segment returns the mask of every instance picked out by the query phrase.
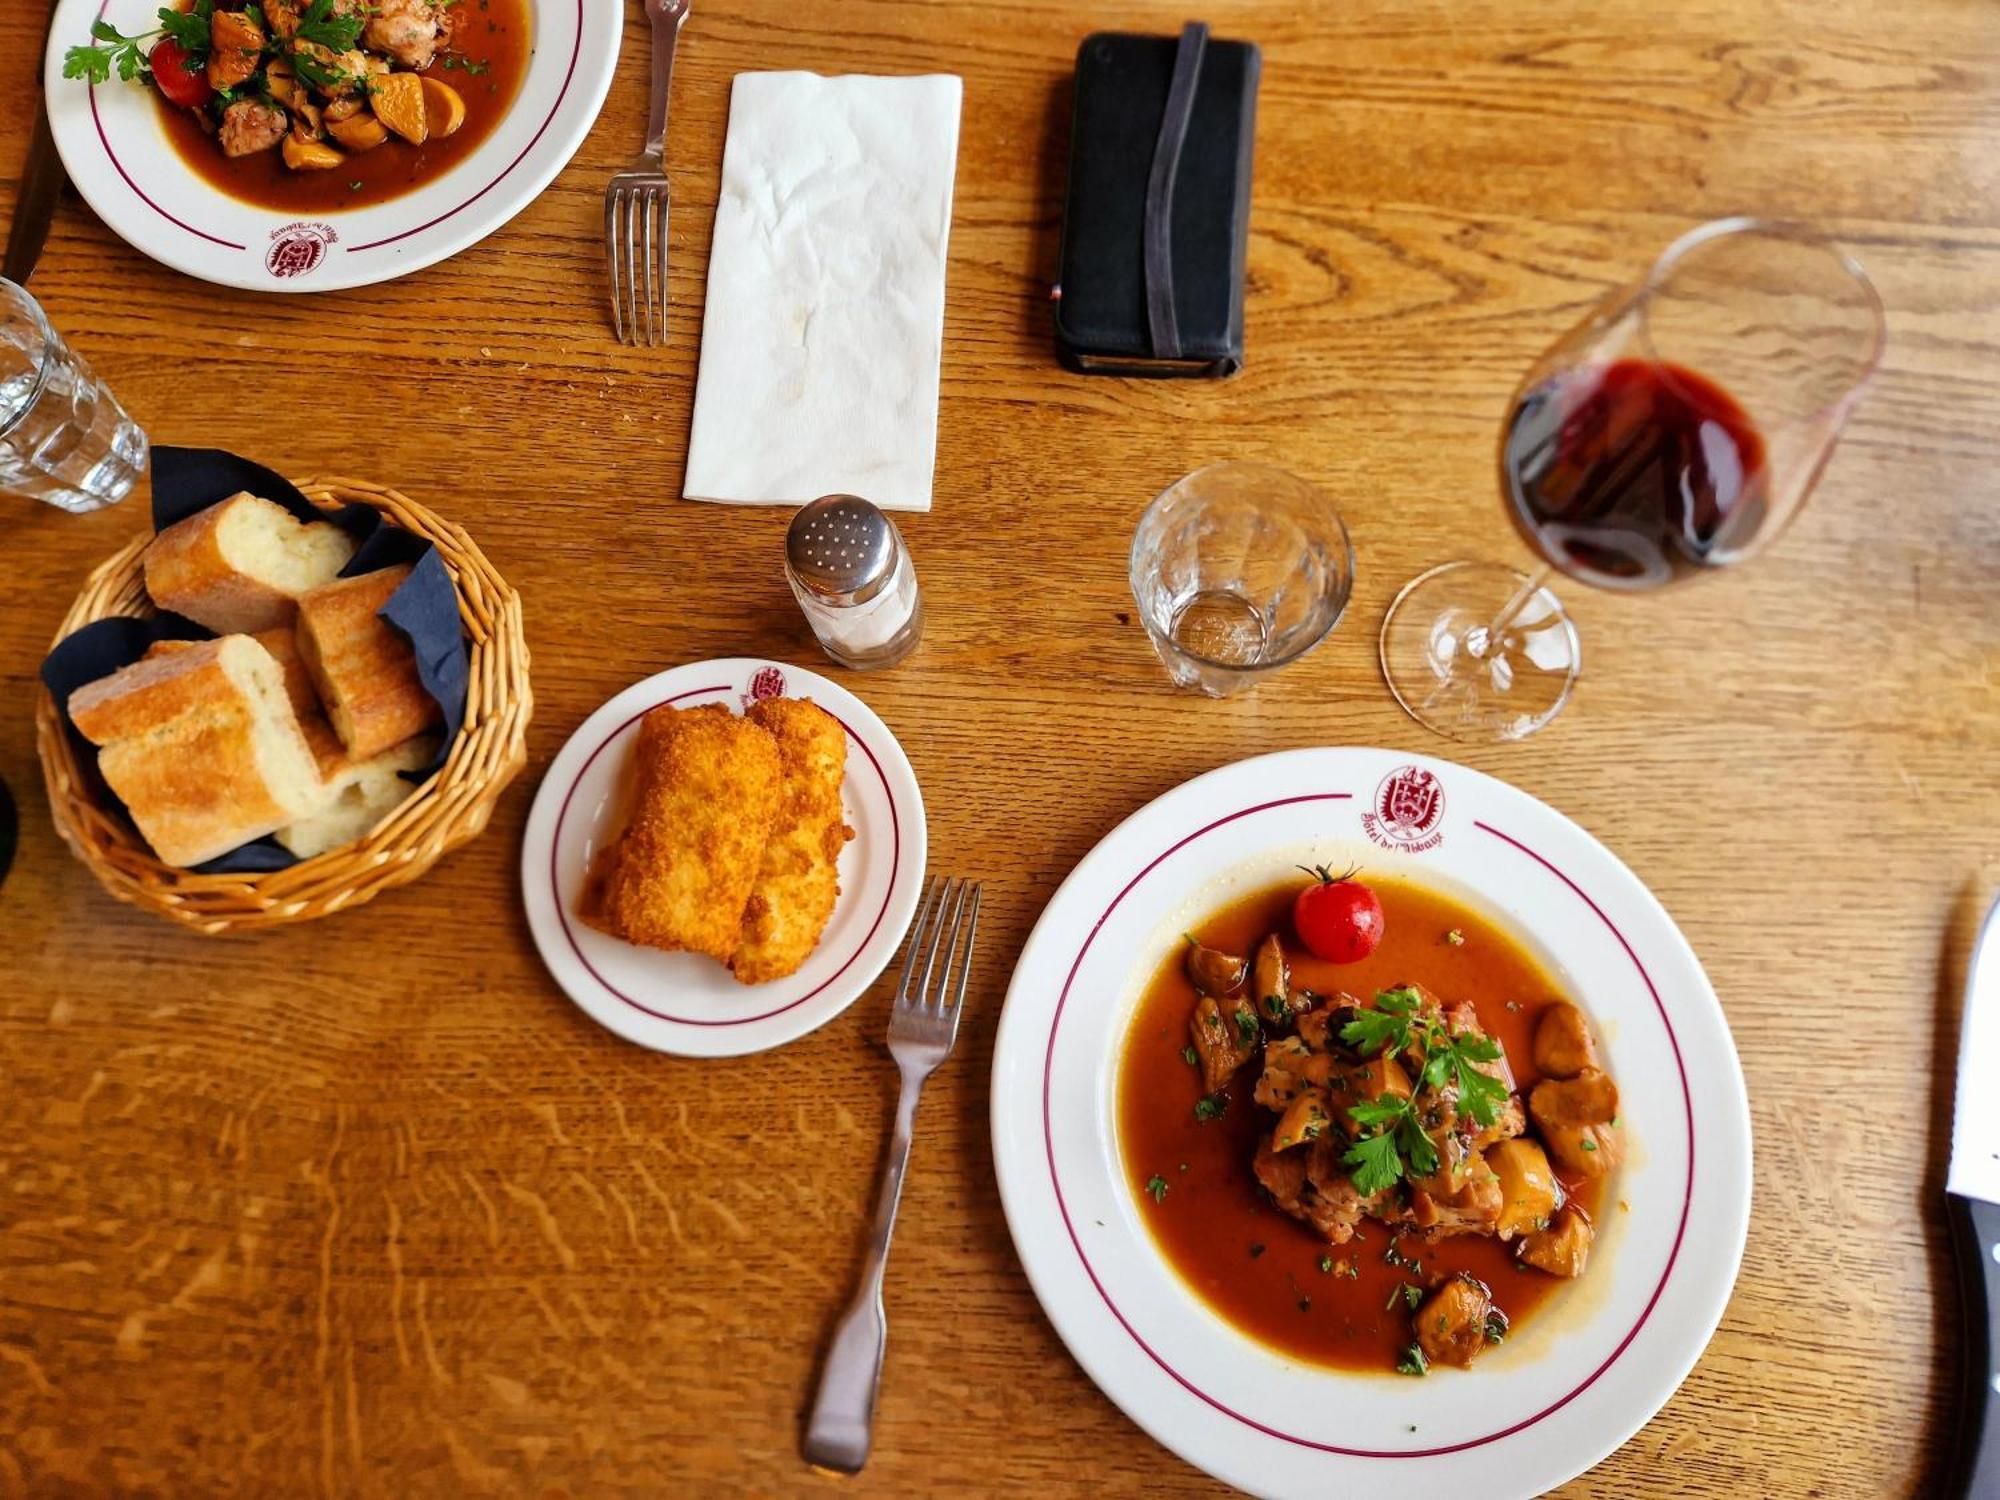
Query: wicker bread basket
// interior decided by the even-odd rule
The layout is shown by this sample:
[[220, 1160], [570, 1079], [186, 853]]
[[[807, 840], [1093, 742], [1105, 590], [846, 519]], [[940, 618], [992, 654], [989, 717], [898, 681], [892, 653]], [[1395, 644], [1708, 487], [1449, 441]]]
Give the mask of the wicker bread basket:
[[[533, 708], [519, 599], [464, 531], [393, 490], [348, 479], [306, 480], [299, 486], [316, 505], [363, 504], [381, 511], [389, 521], [434, 543], [456, 587], [469, 648], [469, 682], [463, 726], [441, 769], [369, 834], [353, 843], [272, 873], [199, 874], [162, 864], [127, 821], [97, 805], [50, 694], [42, 688], [37, 707], [38, 746], [55, 827], [111, 894], [210, 936], [309, 920], [364, 903], [382, 891], [422, 876], [440, 857], [483, 831], [500, 793], [526, 763], [525, 731]], [[140, 559], [151, 535], [136, 539], [94, 571], [57, 632], [56, 641], [100, 618], [154, 614], [145, 592]]]

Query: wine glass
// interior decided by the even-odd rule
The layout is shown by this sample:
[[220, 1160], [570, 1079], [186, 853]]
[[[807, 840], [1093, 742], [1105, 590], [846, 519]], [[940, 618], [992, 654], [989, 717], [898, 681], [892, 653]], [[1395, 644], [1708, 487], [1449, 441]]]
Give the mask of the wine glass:
[[1567, 702], [1580, 668], [1576, 627], [1546, 583], [1554, 571], [1608, 590], [1647, 591], [1743, 561], [1772, 543], [1803, 506], [1882, 355], [1885, 328], [1880, 300], [1860, 265], [1821, 236], [1804, 228], [1739, 216], [1702, 225], [1671, 244], [1639, 283], [1614, 293], [1531, 366], [1510, 405], [1500, 450], [1501, 493], [1523, 538], [1543, 561], [1531, 576], [1492, 563], [1454, 562], [1429, 570], [1406, 585], [1389, 608], [1379, 640], [1382, 669], [1392, 692], [1410, 715], [1442, 735], [1469, 741], [1518, 740], [1547, 724]]

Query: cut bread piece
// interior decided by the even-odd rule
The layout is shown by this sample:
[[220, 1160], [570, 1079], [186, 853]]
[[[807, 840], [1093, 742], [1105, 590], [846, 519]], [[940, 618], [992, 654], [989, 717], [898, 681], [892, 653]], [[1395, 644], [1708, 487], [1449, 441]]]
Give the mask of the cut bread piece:
[[67, 708], [77, 729], [100, 748], [99, 769], [161, 861], [180, 867], [200, 864], [306, 817], [322, 806], [329, 795], [285, 692], [282, 669], [268, 651], [247, 635], [231, 635], [151, 655], [72, 694]]
[[[331, 739], [332, 730], [325, 722], [316, 692], [297, 646], [295, 628], [285, 626], [254, 633], [253, 638], [270, 653], [282, 671], [286, 695], [304, 727], [309, 719], [317, 719]], [[143, 655], [145, 660], [204, 644], [196, 640], [163, 639], [152, 644]]]
[[329, 583], [300, 600], [297, 636], [299, 649], [330, 721], [353, 760], [367, 760], [439, 723], [442, 716], [437, 703], [422, 687], [412, 646], [404, 635], [377, 614], [410, 574], [410, 566], [400, 566]]
[[178, 613], [220, 634], [256, 632], [291, 623], [298, 597], [335, 578], [352, 557], [357, 543], [339, 528], [324, 522], [302, 522], [277, 503], [242, 492], [160, 532], [146, 550], [143, 562], [147, 592], [160, 608]]
[[417, 790], [420, 784], [407, 779], [400, 772], [417, 771], [431, 763], [439, 743], [435, 736], [420, 736], [363, 762], [342, 761], [330, 778], [331, 798], [320, 811], [277, 831], [277, 841], [301, 859], [313, 857], [360, 839]]

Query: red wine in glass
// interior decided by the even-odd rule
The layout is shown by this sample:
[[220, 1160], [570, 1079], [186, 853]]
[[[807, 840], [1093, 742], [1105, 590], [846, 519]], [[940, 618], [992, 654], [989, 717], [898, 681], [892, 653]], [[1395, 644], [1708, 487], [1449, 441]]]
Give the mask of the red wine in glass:
[[1502, 452], [1503, 485], [1523, 536], [1553, 564], [1583, 581], [1609, 588], [1640, 589], [1660, 586], [1744, 556], [1767, 516], [1765, 442], [1747, 413], [1720, 385], [1685, 367], [1641, 359], [1621, 359], [1608, 364], [1573, 366], [1525, 392], [1509, 417]]

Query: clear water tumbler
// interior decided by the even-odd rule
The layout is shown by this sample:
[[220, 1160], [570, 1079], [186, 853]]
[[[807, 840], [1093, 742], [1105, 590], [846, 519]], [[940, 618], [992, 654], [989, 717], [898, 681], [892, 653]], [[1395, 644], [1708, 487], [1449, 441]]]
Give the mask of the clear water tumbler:
[[39, 304], [24, 288], [0, 278], [0, 491], [40, 500], [77, 514], [113, 505], [125, 497], [145, 469], [149, 441], [83, 359], [74, 353], [50, 324]]

